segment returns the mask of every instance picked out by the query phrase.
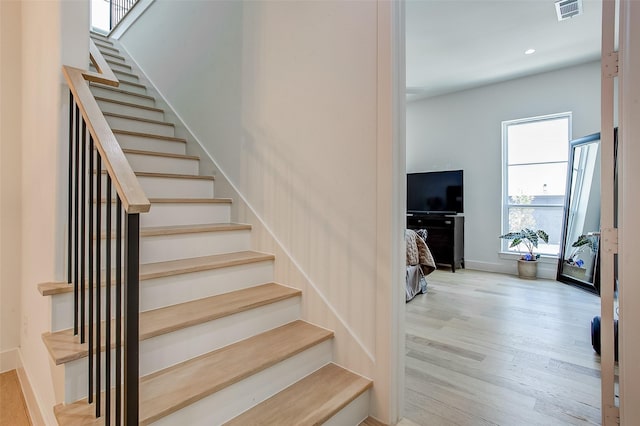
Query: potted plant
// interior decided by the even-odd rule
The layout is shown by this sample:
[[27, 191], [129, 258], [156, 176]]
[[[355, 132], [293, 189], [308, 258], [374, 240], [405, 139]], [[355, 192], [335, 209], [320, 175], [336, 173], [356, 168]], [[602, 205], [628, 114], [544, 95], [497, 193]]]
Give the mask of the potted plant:
[[549, 238], [547, 233], [543, 230], [533, 230], [529, 228], [525, 228], [519, 231], [512, 232], [502, 235], [499, 238], [511, 240], [509, 248], [517, 247], [523, 244], [526, 248], [526, 252], [521, 254], [521, 256], [518, 260], [518, 274], [520, 278], [535, 279], [537, 276], [537, 259], [541, 256], [538, 254], [534, 254], [534, 251], [538, 246], [539, 239], [547, 243]]
[[586, 257], [587, 265], [583, 259], [583, 253], [588, 247], [590, 257], [598, 252], [598, 237], [595, 235], [582, 234], [572, 243], [573, 251], [569, 257], [564, 260], [564, 269], [570, 275], [576, 278], [584, 280], [591, 280], [591, 273], [587, 273], [587, 269], [593, 267], [593, 260], [589, 261], [589, 256]]

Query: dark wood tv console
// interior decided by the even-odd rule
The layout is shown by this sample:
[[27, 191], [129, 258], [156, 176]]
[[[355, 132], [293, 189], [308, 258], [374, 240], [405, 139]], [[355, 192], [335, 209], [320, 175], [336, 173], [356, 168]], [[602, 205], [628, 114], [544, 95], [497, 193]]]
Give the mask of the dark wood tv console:
[[427, 240], [427, 244], [437, 264], [441, 264], [450, 265], [453, 273], [457, 267], [464, 268], [464, 216], [452, 215], [444, 215], [430, 214], [426, 215], [414, 214], [407, 214], [407, 229], [426, 229], [428, 233]]

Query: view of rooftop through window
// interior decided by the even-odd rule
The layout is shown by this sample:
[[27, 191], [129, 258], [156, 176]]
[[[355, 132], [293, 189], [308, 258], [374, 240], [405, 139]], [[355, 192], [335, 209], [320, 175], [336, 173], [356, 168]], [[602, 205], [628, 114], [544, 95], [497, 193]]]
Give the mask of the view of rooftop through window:
[[[570, 113], [551, 116], [512, 121], [503, 123], [504, 153], [504, 219], [503, 228], [504, 232], [518, 231], [524, 228], [541, 229], [549, 233], [549, 244], [539, 245], [538, 254], [559, 255], [567, 175], [568, 148], [570, 137]], [[515, 248], [508, 251], [517, 251]]]

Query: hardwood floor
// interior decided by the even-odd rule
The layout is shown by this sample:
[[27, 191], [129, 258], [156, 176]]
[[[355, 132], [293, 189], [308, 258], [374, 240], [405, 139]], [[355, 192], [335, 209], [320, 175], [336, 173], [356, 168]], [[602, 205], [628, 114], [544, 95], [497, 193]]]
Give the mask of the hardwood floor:
[[31, 423], [19, 382], [16, 370], [12, 370], [0, 374], [0, 426], [29, 426], [33, 423]]
[[599, 311], [600, 298], [554, 280], [522, 280], [512, 276], [467, 270], [438, 270], [427, 277], [428, 291], [406, 304], [406, 368], [405, 419], [420, 425], [600, 425], [600, 377], [599, 358], [592, 349], [590, 338], [590, 321]]

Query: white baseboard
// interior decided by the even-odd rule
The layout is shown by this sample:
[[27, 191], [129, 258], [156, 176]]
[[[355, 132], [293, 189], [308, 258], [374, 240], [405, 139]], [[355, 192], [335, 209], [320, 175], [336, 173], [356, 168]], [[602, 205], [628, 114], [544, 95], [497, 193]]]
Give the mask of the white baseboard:
[[[517, 264], [515, 260], [504, 263], [482, 262], [484, 261], [465, 260], [465, 268], [468, 269], [489, 272], [513, 275], [517, 275]], [[555, 280], [557, 269], [556, 264], [545, 261], [538, 263], [538, 278]]]
[[16, 367], [17, 375], [19, 380], [31, 421], [34, 426], [46, 426], [41, 409], [42, 407], [32, 388], [28, 375], [23, 365], [20, 351], [16, 349]]
[[0, 352], [0, 374], [11, 370], [17, 369], [18, 363], [18, 348], [13, 348]]

